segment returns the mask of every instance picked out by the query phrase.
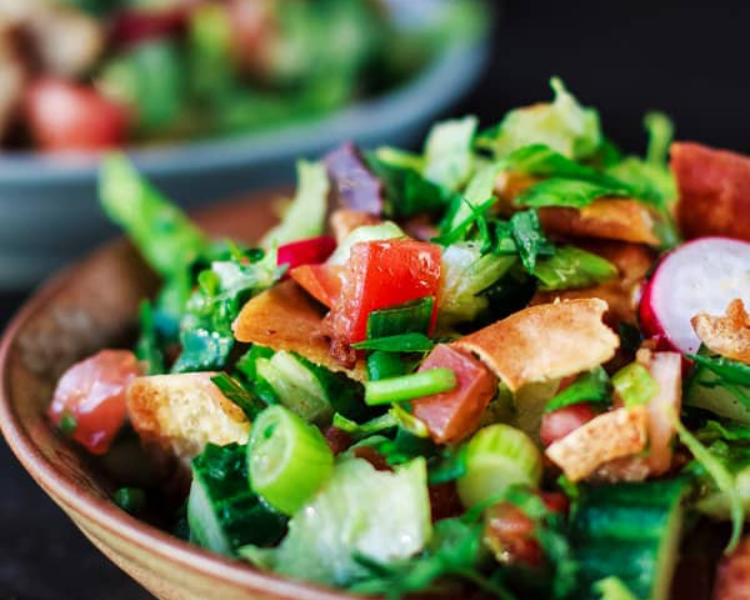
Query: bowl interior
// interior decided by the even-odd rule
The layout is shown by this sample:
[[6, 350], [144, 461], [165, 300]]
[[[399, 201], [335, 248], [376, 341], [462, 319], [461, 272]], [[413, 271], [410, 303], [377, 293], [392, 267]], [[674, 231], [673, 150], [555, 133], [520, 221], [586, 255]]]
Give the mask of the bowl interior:
[[[103, 248], [89, 258], [43, 286], [14, 319], [0, 344], [0, 426], [11, 448], [37, 482], [59, 504], [97, 547], [154, 594], [165, 600], [205, 599], [234, 600], [293, 598], [298, 600], [341, 599], [346, 596], [255, 572], [250, 567], [209, 554], [133, 518], [115, 506], [110, 497], [117, 485], [96, 468], [92, 460], [57, 434], [44, 419], [57, 378], [72, 363], [101, 348], [122, 346], [132, 333], [140, 299], [154, 292], [158, 283], [132, 247], [122, 239]], [[263, 193], [250, 202], [227, 205], [197, 219], [210, 234], [253, 242], [275, 219], [271, 206], [278, 193]]]

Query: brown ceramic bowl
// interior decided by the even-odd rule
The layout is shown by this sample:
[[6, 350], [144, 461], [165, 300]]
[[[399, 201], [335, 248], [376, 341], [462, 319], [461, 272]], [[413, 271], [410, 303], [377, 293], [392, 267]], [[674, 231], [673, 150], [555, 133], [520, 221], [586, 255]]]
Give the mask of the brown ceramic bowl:
[[[103, 347], [121, 345], [132, 333], [139, 300], [155, 290], [156, 280], [131, 246], [120, 240], [101, 249], [85, 261], [47, 282], [19, 313], [7, 329], [0, 345], [0, 427], [14, 453], [41, 487], [59, 505], [97, 548], [157, 597], [166, 600], [343, 600], [348, 596], [258, 572], [247, 565], [210, 554], [126, 514], [110, 500], [116, 484], [95, 467], [91, 459], [60, 437], [44, 418], [57, 378], [70, 364]], [[249, 202], [228, 204], [196, 218], [210, 234], [251, 241], [260, 237], [274, 219], [270, 206], [275, 194], [261, 194]]]

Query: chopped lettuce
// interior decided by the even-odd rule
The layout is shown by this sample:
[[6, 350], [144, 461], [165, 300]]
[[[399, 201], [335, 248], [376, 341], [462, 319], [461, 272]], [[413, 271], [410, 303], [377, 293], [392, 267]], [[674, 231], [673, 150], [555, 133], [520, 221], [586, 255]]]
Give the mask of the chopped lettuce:
[[516, 257], [511, 255], [481, 254], [481, 243], [468, 241], [450, 245], [444, 250], [442, 260], [442, 273], [439, 312], [439, 321], [442, 327], [446, 327], [456, 323], [472, 321], [488, 307], [488, 299], [480, 293], [500, 280], [516, 262]]
[[555, 254], [550, 257], [543, 258], [537, 263], [534, 273], [539, 281], [539, 289], [544, 291], [572, 289], [589, 287], [617, 277], [618, 273], [617, 267], [602, 257], [573, 246], [563, 246], [556, 249]]
[[452, 191], [456, 191], [467, 181], [470, 176], [473, 164], [472, 145], [478, 122], [477, 118], [471, 116], [461, 119], [443, 122], [434, 126], [427, 139], [425, 147], [425, 162], [423, 174], [426, 179], [442, 186]]
[[384, 240], [403, 237], [406, 235], [402, 229], [392, 221], [385, 221], [375, 225], [364, 225], [355, 229], [339, 244], [334, 252], [328, 260], [328, 264], [342, 266], [348, 261], [352, 246], [360, 242]]
[[324, 227], [327, 208], [327, 201], [330, 185], [326, 168], [322, 162], [299, 161], [297, 165], [298, 180], [297, 193], [285, 213], [281, 223], [269, 231], [262, 240], [261, 245], [267, 248], [321, 235]]
[[239, 554], [259, 566], [272, 568], [280, 574], [319, 583], [347, 586], [365, 577], [368, 572], [360, 560], [384, 563], [406, 559], [422, 551], [432, 536], [425, 459], [418, 458], [392, 472], [376, 471], [366, 460], [346, 458], [337, 465], [331, 478], [315, 497], [289, 521], [289, 534], [276, 549], [262, 550], [253, 546], [241, 548]]
[[598, 113], [594, 109], [582, 107], [573, 95], [569, 93], [560, 79], [554, 77], [550, 82], [556, 96], [552, 103], [535, 105], [514, 110], [508, 113], [497, 128], [480, 136], [479, 146], [492, 150], [497, 158], [506, 157], [519, 148], [533, 144], [544, 144], [570, 159], [584, 159], [595, 153], [603, 142]]

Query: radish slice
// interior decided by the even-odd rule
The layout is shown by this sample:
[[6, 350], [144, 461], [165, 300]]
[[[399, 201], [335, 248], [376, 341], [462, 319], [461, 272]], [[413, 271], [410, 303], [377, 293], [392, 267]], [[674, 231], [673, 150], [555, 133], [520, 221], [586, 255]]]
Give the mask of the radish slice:
[[702, 311], [712, 315], [723, 315], [731, 300], [741, 298], [746, 305], [750, 304], [750, 243], [721, 237], [705, 237], [682, 245], [665, 256], [657, 268], [644, 291], [640, 305], [641, 326], [647, 335], [661, 337], [672, 347], [682, 353], [696, 353], [702, 344], [691, 324], [691, 318]]

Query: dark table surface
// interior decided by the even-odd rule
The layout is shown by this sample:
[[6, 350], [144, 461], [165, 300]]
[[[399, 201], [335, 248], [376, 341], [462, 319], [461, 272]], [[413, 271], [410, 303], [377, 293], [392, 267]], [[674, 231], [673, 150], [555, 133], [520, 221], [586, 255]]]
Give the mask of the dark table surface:
[[[509, 107], [551, 97], [546, 82], [551, 75], [559, 75], [584, 102], [600, 108], [607, 133], [630, 150], [640, 150], [644, 143], [640, 117], [646, 109], [661, 108], [676, 117], [679, 136], [746, 151], [750, 149], [746, 115], [750, 102], [750, 83], [744, 63], [750, 8], [738, 2], [704, 4], [631, 0], [627, 2], [546, 2], [521, 0], [505, 3], [494, 37], [493, 61], [481, 85], [455, 112], [479, 114], [485, 124], [492, 124]], [[0, 441], [0, 600], [140, 600], [152, 597], [100, 555], [39, 489], [12, 456], [4, 442]], [[0, 330], [23, 300], [24, 294], [0, 295]]]

